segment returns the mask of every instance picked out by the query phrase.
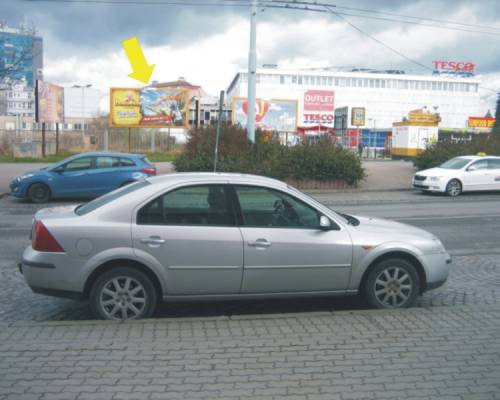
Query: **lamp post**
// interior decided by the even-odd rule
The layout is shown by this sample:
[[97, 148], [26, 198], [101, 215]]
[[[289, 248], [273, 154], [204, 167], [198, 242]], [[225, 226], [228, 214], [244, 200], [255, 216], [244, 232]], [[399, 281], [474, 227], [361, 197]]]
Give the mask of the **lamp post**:
[[87, 85], [73, 85], [74, 88], [80, 88], [82, 89], [81, 94], [82, 94], [81, 98], [82, 104], [82, 151], [85, 145], [85, 107], [84, 92], [85, 88], [89, 88], [93, 85], [89, 84], [85, 84]]
[[255, 142], [255, 113], [256, 91], [256, 72], [257, 66], [256, 43], [256, 35], [257, 13], [258, 12], [257, 5], [257, 0], [252, 0], [251, 7], [250, 34], [250, 45], [248, 63], [248, 95], [247, 97], [248, 101], [247, 124], [247, 137], [251, 142]]

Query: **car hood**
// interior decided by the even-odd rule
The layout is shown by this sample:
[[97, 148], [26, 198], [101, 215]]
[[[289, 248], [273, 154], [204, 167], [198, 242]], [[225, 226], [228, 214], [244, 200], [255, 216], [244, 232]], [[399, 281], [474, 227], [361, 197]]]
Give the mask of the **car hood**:
[[427, 176], [444, 176], [451, 175], [457, 172], [459, 170], [448, 169], [436, 167], [434, 168], [428, 169], [420, 171], [417, 172], [416, 175]]
[[361, 223], [353, 228], [359, 231], [374, 234], [383, 234], [385, 233], [390, 234], [392, 233], [399, 236], [404, 235], [418, 236], [419, 238], [434, 239], [434, 235], [422, 229], [395, 221], [384, 219], [359, 216], [354, 216]]
[[74, 211], [77, 205], [69, 205], [65, 206], [58, 206], [47, 208], [42, 209], [38, 211], [35, 215], [35, 219], [42, 219], [44, 220], [56, 218], [75, 217], [76, 215]]

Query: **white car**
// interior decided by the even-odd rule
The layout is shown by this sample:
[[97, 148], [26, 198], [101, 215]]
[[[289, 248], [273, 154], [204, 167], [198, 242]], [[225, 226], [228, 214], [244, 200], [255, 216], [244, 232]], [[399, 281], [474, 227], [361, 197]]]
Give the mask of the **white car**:
[[464, 191], [500, 190], [500, 157], [492, 156], [479, 156], [464, 156], [456, 157], [447, 161], [438, 167], [417, 172], [413, 178], [413, 187], [420, 190], [432, 192], [442, 192], [446, 193], [450, 196], [458, 196]]

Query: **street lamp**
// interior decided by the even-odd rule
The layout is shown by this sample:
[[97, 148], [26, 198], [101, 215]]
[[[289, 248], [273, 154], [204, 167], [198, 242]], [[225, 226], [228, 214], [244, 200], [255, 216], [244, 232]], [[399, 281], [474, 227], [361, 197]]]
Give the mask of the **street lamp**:
[[89, 88], [93, 85], [89, 84], [85, 84], [87, 85], [73, 85], [74, 88], [80, 88], [82, 89], [81, 94], [82, 92], [82, 151], [85, 145], [85, 111], [84, 92], [85, 88]]

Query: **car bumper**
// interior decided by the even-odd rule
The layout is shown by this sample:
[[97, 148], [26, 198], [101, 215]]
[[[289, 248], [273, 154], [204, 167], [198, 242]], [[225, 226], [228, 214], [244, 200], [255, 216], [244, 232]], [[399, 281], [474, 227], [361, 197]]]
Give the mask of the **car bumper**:
[[439, 287], [443, 285], [446, 281], [448, 277], [451, 268], [452, 260], [451, 256], [447, 253], [440, 253], [438, 254], [433, 254], [427, 255], [423, 257], [423, 262], [426, 274], [426, 284], [423, 291], [431, 290]]
[[414, 180], [412, 181], [412, 185], [413, 189], [418, 190], [422, 190], [434, 192], [445, 192], [446, 190], [446, 182], [438, 181], [429, 181], [429, 179], [424, 180], [426, 181], [418, 181]]
[[[78, 297], [84, 290], [77, 274], [71, 274], [71, 263], [68, 257], [65, 253], [49, 253], [34, 251], [30, 245], [24, 251], [21, 262], [19, 264], [19, 270], [23, 275], [25, 280], [34, 292], [39, 293], [65, 297]], [[73, 294], [71, 296], [67, 293]]]

